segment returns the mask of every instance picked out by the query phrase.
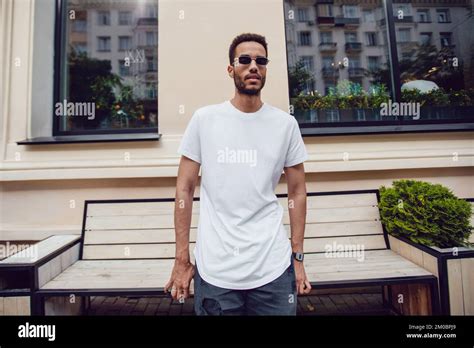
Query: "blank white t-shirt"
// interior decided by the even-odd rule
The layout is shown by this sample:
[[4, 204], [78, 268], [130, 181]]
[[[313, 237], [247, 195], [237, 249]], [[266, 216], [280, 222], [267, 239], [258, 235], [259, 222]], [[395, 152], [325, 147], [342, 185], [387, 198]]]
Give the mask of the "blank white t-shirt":
[[222, 103], [203, 107], [195, 111], [187, 127], [177, 153], [201, 163], [200, 213], [194, 255], [201, 277], [210, 284], [227, 289], [251, 289], [267, 284], [280, 276], [290, 264], [291, 252], [291, 244], [282, 221], [283, 209], [275, 194], [275, 189], [282, 174], [283, 168], [293, 166], [303, 162], [307, 159], [307, 154], [296, 119], [289, 114], [266, 103], [255, 113], [245, 113], [235, 108], [229, 100]]

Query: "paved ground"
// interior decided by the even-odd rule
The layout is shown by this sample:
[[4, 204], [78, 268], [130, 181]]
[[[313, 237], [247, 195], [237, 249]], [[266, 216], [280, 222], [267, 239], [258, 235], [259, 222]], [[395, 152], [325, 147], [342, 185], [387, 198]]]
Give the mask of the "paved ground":
[[[298, 297], [298, 315], [391, 315], [390, 311], [382, 306], [382, 298], [380, 293], [356, 293], [354, 294], [336, 294], [314, 295], [302, 297]], [[186, 300], [184, 304], [174, 301], [169, 298], [147, 297], [106, 297], [99, 296], [95, 297], [91, 297], [91, 305], [87, 315], [161, 315], [165, 316], [170, 315], [194, 315], [193, 306], [193, 299]]]

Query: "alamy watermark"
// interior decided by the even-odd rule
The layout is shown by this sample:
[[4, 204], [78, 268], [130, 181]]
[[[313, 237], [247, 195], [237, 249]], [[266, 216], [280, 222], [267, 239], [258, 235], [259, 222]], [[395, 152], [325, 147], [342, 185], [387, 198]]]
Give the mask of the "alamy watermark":
[[55, 116], [78, 116], [87, 117], [89, 121], [95, 119], [95, 107], [96, 109], [95, 103], [89, 102], [68, 102], [65, 98], [62, 102], [57, 102], [55, 105]]
[[257, 150], [253, 149], [230, 149], [226, 146], [225, 149], [219, 150], [217, 152], [217, 163], [244, 164], [249, 164], [250, 167], [255, 167], [257, 163]]
[[12, 244], [8, 241], [4, 244], [0, 244], [0, 259], [7, 258], [14, 255], [24, 258], [33, 259], [37, 258], [38, 254], [38, 248], [36, 244], [32, 245], [26, 244]]
[[420, 103], [410, 102], [393, 102], [389, 99], [388, 103], [381, 103], [380, 116], [412, 116], [414, 120], [418, 120], [420, 117]]
[[365, 246], [360, 244], [339, 244], [335, 241], [331, 244], [325, 244], [325, 256], [328, 258], [357, 258], [357, 262], [363, 262], [365, 258]]

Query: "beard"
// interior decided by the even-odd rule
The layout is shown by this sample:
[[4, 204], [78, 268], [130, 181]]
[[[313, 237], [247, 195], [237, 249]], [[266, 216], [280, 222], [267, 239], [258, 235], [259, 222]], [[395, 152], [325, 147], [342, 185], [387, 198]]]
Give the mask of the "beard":
[[261, 84], [260, 88], [256, 89], [251, 88], [253, 89], [246, 88], [245, 81], [235, 74], [234, 75], [234, 82], [235, 86], [240, 94], [251, 95], [259, 95], [265, 84], [265, 77], [261, 77], [261, 81], [260, 79]]

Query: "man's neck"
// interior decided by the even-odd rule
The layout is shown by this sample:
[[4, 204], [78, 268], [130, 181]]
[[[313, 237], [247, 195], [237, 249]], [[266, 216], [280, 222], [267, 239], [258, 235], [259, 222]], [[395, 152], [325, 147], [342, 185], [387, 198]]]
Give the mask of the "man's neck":
[[233, 107], [235, 107], [241, 111], [247, 113], [252, 113], [257, 111], [262, 107], [263, 103], [261, 100], [260, 95], [254, 95], [250, 96], [250, 95], [235, 94], [234, 98], [229, 101], [235, 106]]

